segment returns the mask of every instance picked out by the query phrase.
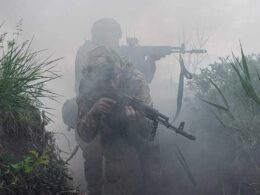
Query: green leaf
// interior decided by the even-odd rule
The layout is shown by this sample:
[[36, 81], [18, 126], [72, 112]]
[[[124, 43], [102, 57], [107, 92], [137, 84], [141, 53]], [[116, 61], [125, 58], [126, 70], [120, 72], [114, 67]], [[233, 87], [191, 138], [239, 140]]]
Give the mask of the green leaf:
[[33, 171], [34, 167], [32, 166], [26, 165], [25, 167], [24, 165], [23, 171], [26, 173], [31, 173]]
[[212, 79], [208, 78], [208, 79], [212, 85], [216, 88], [222, 99], [223, 100], [227, 110], [229, 110], [229, 105], [227, 100], [222, 92], [218, 86], [214, 83]]
[[228, 108], [227, 108], [223, 106], [209, 101], [204, 99], [200, 98], [202, 101], [216, 108], [224, 111], [227, 112], [229, 111]]
[[244, 54], [243, 49], [241, 43], [240, 44], [241, 51], [242, 61], [243, 69], [247, 79], [250, 80], [251, 80], [251, 79], [248, 66], [245, 55]]
[[260, 75], [257, 69], [255, 69], [255, 70], [257, 74], [258, 79], [260, 82]]
[[31, 156], [35, 157], [33, 158], [38, 158], [39, 157], [39, 153], [35, 150], [31, 150], [33, 151], [30, 151]]
[[9, 165], [10, 169], [14, 172], [16, 172], [20, 171], [21, 167], [22, 167], [20, 163], [15, 163], [17, 164], [11, 164]]

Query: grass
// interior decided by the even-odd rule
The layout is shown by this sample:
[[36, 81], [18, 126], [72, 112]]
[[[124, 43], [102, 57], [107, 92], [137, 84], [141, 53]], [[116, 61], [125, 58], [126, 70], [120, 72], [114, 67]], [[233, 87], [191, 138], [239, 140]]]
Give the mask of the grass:
[[[248, 63], [247, 57], [245, 55], [242, 46], [241, 47], [241, 59], [237, 58], [233, 53], [232, 56], [232, 60], [230, 60], [226, 61], [226, 65], [231, 66], [234, 72], [233, 76], [237, 76], [239, 82], [241, 86], [244, 93], [247, 97], [246, 99], [250, 101], [254, 101], [256, 105], [260, 106], [260, 96], [259, 96], [253, 81], [252, 81], [254, 77], [259, 79], [256, 80], [260, 81], [260, 76], [255, 66], [255, 70], [257, 77], [252, 75], [251, 76], [250, 68], [252, 68]], [[230, 104], [227, 99], [228, 99], [224, 94], [224, 89], [220, 90], [221, 86], [218, 86], [218, 81], [213, 82], [215, 81], [211, 78], [207, 76], [205, 77], [209, 84], [212, 85], [213, 89], [215, 89], [217, 93], [216, 93], [221, 99], [223, 103], [222, 104], [213, 102], [208, 100], [204, 98], [200, 98], [202, 101], [217, 109], [221, 111], [223, 111], [233, 119], [234, 119], [233, 115], [230, 109]], [[220, 73], [216, 72], [214, 73], [218, 74]], [[228, 85], [228, 80], [226, 80], [226, 81]], [[227, 69], [226, 71], [231, 71]], [[213, 78], [216, 78], [216, 74], [215, 76]]]
[[[233, 53], [231, 57], [222, 58], [218, 61], [201, 70], [199, 74], [194, 75], [194, 80], [189, 83], [190, 87], [201, 100], [206, 103], [222, 126], [221, 129], [225, 132], [230, 143], [234, 144], [234, 150], [229, 154], [233, 157], [228, 164], [239, 163], [242, 170], [229, 170], [230, 172], [234, 171], [239, 172], [245, 178], [232, 178], [232, 183], [243, 181], [246, 185], [251, 185], [250, 189], [256, 191], [260, 187], [259, 183], [260, 177], [260, 170], [259, 166], [260, 160], [259, 150], [260, 146], [260, 133], [259, 129], [260, 119], [260, 77], [259, 73], [260, 65], [260, 55], [255, 54], [249, 55], [245, 55], [241, 45], [241, 57], [236, 57]], [[254, 182], [254, 186], [250, 184]]]
[[5, 41], [5, 34], [0, 35], [1, 42], [7, 42], [6, 47], [2, 46], [0, 57], [0, 117], [2, 118], [11, 117], [19, 121], [19, 120], [23, 119], [27, 120], [27, 116], [25, 111], [30, 109], [35, 108], [39, 109], [46, 108], [42, 102], [42, 98], [48, 98], [54, 100], [57, 96], [57, 94], [47, 89], [46, 87], [46, 83], [59, 77], [59, 75], [54, 71], [54, 67], [53, 63], [60, 59], [56, 59], [52, 60], [49, 57], [43, 60], [39, 60], [39, 55], [41, 51], [32, 52], [30, 48], [32, 42], [26, 41], [20, 44], [17, 43], [13, 40], [9, 41]]
[[[249, 70], [249, 65], [248, 65], [246, 57], [242, 48], [242, 45], [241, 48], [241, 60], [238, 60], [233, 54], [233, 62], [230, 63], [233, 68], [235, 71], [244, 90], [249, 98], [253, 100], [256, 104], [260, 106], [260, 98], [256, 90], [255, 89], [253, 84], [251, 80], [251, 76]], [[256, 69], [257, 77], [258, 75], [258, 79], [260, 82], [260, 77], [258, 72]]]
[[[59, 59], [52, 59], [48, 57], [40, 61], [42, 51], [31, 51], [31, 41], [25, 41], [20, 44], [14, 39], [10, 41], [6, 41], [6, 33], [0, 34], [0, 132], [0, 148], [1, 152], [0, 157], [0, 194], [70, 194], [61, 192], [73, 190], [66, 162], [61, 158], [53, 133], [46, 131], [45, 127], [48, 122], [44, 113], [47, 108], [42, 102], [43, 98], [47, 98], [55, 101], [58, 95], [47, 88], [47, 83], [61, 76], [54, 71], [55, 64]], [[13, 132], [20, 133], [21, 136], [14, 136]], [[19, 25], [17, 36], [21, 32]]]

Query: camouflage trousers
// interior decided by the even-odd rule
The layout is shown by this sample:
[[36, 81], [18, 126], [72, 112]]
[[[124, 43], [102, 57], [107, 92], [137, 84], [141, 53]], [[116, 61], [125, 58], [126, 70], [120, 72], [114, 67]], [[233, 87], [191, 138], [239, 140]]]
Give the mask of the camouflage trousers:
[[88, 195], [160, 195], [161, 187], [161, 176], [160, 153], [159, 141], [156, 138], [150, 146], [145, 151], [139, 151], [132, 147], [126, 145], [125, 141], [121, 140], [108, 144], [103, 144], [99, 136], [98, 136], [91, 142], [87, 144], [84, 142], [76, 135], [78, 143], [79, 143], [83, 151], [85, 174], [85, 178], [87, 183]]

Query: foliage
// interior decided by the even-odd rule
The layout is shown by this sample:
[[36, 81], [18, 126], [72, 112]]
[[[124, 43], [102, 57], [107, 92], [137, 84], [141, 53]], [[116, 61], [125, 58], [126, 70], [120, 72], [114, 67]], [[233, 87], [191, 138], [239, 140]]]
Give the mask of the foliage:
[[42, 98], [49, 98], [54, 100], [57, 95], [51, 91], [46, 88], [46, 83], [60, 76], [55, 73], [53, 63], [60, 59], [51, 60], [47, 58], [43, 60], [39, 60], [40, 51], [34, 52], [30, 50], [31, 42], [26, 41], [19, 45], [14, 39], [10, 41], [5, 41], [5, 33], [0, 36], [1, 41], [7, 43], [6, 46], [3, 42], [0, 56], [0, 104], [1, 110], [0, 112], [1, 118], [8, 118], [10, 117], [16, 120], [17, 122], [21, 120], [29, 122], [31, 119], [31, 113], [25, 111], [34, 108], [40, 109], [45, 107], [42, 102], [41, 103]]
[[190, 88], [195, 91], [196, 95], [203, 101], [210, 105], [214, 108], [213, 112], [217, 115], [216, 116], [225, 127], [229, 134], [237, 138], [237, 141], [244, 146], [246, 145], [251, 148], [259, 144], [259, 139], [260, 133], [258, 130], [260, 107], [259, 101], [260, 87], [258, 69], [260, 69], [260, 55], [253, 54], [248, 56], [245, 56], [242, 49], [241, 50], [242, 59], [239, 59], [233, 56], [232, 60], [228, 57], [219, 59], [220, 61], [209, 65], [209, 67], [202, 69], [200, 74], [194, 76], [194, 80], [189, 83]]
[[31, 151], [29, 154], [24, 156], [23, 160], [16, 162], [7, 157], [3, 157], [0, 162], [0, 190], [1, 194], [20, 194], [25, 192], [34, 194], [38, 193], [43, 194], [56, 194], [62, 191], [68, 191], [73, 188], [69, 182], [71, 179], [68, 174], [68, 169], [65, 163], [62, 159], [54, 158], [53, 153], [49, 151], [42, 154], [40, 154], [36, 151]]
[[[15, 173], [22, 172], [27, 173], [31, 173], [36, 167], [41, 166], [47, 166], [49, 161], [48, 155], [45, 153], [41, 155], [37, 152], [38, 151], [32, 150], [28, 155], [24, 156], [23, 160], [19, 162], [7, 162], [11, 159], [7, 157], [3, 157], [3, 164], [6, 165], [6, 173], [12, 172]], [[3, 174], [5, 174], [4, 172]]]
[[[37, 194], [41, 195], [56, 194], [77, 194], [75, 193], [69, 193], [72, 189], [71, 178], [69, 177], [67, 163], [61, 158], [53, 134], [44, 130], [50, 119], [45, 114], [45, 109], [47, 109], [42, 102], [42, 98], [48, 98], [54, 100], [58, 95], [51, 91], [46, 86], [48, 82], [59, 77], [54, 70], [53, 63], [60, 59], [51, 60], [50, 57], [40, 60], [40, 51], [31, 51], [31, 42], [26, 41], [19, 44], [16, 38], [6, 42], [6, 32], [0, 35], [0, 131], [0, 194]], [[17, 27], [17, 37], [21, 32], [21, 21]], [[13, 134], [13, 132], [18, 132], [21, 134]]]
[[[246, 180], [252, 182], [251, 188], [257, 186], [260, 176], [260, 156], [257, 151], [260, 149], [260, 133], [259, 129], [260, 119], [260, 79], [259, 75], [260, 63], [260, 55], [253, 54], [246, 56], [241, 46], [241, 58], [236, 58], [233, 53], [232, 57], [219, 58], [219, 61], [209, 65], [207, 68], [201, 69], [200, 73], [194, 76], [194, 80], [188, 84], [190, 89], [194, 91], [196, 96], [200, 98], [204, 102], [209, 105], [216, 118], [223, 126], [223, 128], [230, 139], [235, 145], [236, 150], [232, 152], [232, 157], [234, 154], [233, 162], [230, 162], [231, 166], [235, 162], [243, 162], [243, 166], [246, 171], [244, 174], [248, 174], [250, 179]], [[244, 178], [238, 178], [244, 181], [247, 176], [244, 175]], [[253, 169], [253, 173], [249, 171]]]

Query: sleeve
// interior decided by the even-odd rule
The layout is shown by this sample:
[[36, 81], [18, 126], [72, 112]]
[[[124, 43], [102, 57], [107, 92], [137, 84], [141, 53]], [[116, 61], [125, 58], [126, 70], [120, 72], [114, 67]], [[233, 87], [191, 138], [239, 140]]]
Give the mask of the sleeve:
[[79, 95], [77, 99], [78, 109], [77, 128], [77, 132], [82, 140], [89, 142], [93, 140], [96, 136], [98, 133], [98, 129], [99, 120], [98, 116], [91, 114], [90, 109], [91, 105], [87, 105], [87, 104], [81, 96]]
[[82, 75], [82, 71], [86, 63], [87, 59], [87, 54], [90, 49], [91, 51], [92, 45], [90, 41], [86, 41], [78, 50], [76, 55], [75, 64], [75, 89], [76, 93], [78, 93], [79, 85], [81, 80], [83, 76]]
[[147, 83], [143, 74], [137, 70], [134, 70], [132, 80], [133, 80], [133, 84], [131, 84], [135, 91], [134, 93], [134, 97], [138, 99], [146, 104], [150, 106], [152, 106], [152, 101], [150, 93], [150, 89]]

